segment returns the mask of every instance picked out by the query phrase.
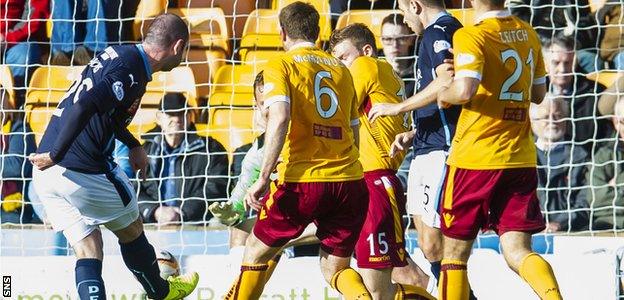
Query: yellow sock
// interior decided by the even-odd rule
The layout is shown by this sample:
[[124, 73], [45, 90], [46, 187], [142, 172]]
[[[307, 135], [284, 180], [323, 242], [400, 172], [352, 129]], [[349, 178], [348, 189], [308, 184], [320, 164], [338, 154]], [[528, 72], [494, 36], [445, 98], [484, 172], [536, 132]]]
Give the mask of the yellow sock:
[[277, 255], [267, 263], [268, 267], [265, 273], [265, 280], [264, 278], [265, 284], [268, 282], [272, 275], [281, 257], [281, 254], [279, 254]]
[[259, 264], [251, 265], [243, 264], [241, 267], [241, 273], [228, 292], [224, 299], [227, 300], [250, 299], [259, 299], [262, 293], [265, 283], [265, 273], [268, 268], [268, 264]]
[[440, 278], [438, 288], [439, 292], [438, 297], [439, 300], [445, 300], [449, 299], [456, 300], [468, 300], [470, 291], [467, 273], [467, 263], [459, 260], [443, 259], [441, 263], [441, 267]]
[[346, 268], [334, 274], [331, 280], [331, 286], [342, 294], [346, 300], [367, 300], [372, 299], [370, 294], [364, 285], [362, 277], [354, 269], [350, 268]]
[[420, 287], [416, 286], [409, 285], [396, 283], [396, 291], [394, 300], [401, 300], [418, 299], [437, 300], [433, 296], [429, 294], [426, 290]]
[[548, 262], [544, 260], [541, 256], [535, 253], [528, 253], [522, 260], [519, 270], [519, 274], [532, 288], [540, 298], [545, 300], [556, 299], [562, 299], [558, 285], [552, 269]]

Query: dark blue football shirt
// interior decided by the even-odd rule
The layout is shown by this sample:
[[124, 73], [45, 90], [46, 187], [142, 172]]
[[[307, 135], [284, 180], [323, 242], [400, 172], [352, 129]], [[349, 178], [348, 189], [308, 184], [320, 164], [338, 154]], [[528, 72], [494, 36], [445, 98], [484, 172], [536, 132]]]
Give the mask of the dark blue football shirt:
[[[452, 38], [455, 31], [463, 26], [457, 19], [445, 12], [436, 16], [435, 21], [426, 28], [425, 28], [418, 52], [416, 83], [416, 89], [419, 93], [436, 78], [435, 71], [436, 67], [443, 63], [446, 58], [452, 58], [453, 56], [448, 49], [452, 47]], [[436, 103], [433, 103], [420, 109], [414, 111], [413, 116], [416, 132], [413, 143], [414, 155], [422, 155], [434, 151], [440, 150], [447, 151], [449, 150], [459, 115], [461, 111], [461, 106], [453, 106], [447, 109], [440, 109]]]
[[36, 153], [50, 152], [51, 159], [61, 166], [79, 172], [100, 174], [112, 171], [116, 165], [112, 156], [115, 145], [115, 137], [131, 148], [141, 145], [127, 129], [140, 105], [140, 100], [145, 92], [147, 83], [151, 80], [152, 71], [144, 51], [141, 45], [121, 45], [108, 47], [89, 63], [68, 91], [55, 110]]

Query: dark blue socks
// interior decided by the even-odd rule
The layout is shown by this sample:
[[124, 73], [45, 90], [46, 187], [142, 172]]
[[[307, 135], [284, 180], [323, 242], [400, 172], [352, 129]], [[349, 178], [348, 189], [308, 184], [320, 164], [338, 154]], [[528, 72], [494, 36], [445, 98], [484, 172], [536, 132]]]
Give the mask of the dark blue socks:
[[168, 282], [160, 277], [160, 272], [153, 247], [149, 243], [143, 232], [137, 239], [128, 243], [120, 243], [120, 247], [123, 259], [126, 265], [143, 287], [149, 298], [154, 299], [161, 299], [165, 298], [169, 291], [169, 286]]
[[76, 260], [75, 273], [76, 286], [78, 293], [80, 300], [105, 300], [106, 298], [104, 283], [101, 275], [102, 273], [102, 261], [90, 258], [91, 259], [80, 259]]

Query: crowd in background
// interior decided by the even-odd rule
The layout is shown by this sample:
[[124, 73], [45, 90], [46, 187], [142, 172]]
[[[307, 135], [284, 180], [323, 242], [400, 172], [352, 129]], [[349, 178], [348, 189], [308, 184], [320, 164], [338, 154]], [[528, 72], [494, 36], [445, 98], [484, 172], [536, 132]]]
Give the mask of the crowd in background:
[[[550, 91], [546, 100], [530, 112], [538, 154], [539, 195], [549, 231], [624, 230], [624, 95], [624, 78], [607, 87], [586, 78], [586, 74], [605, 69], [624, 70], [624, 4], [618, 0], [609, 0], [600, 8], [591, 13], [587, 0], [510, 0], [508, 6], [513, 14], [532, 24], [541, 35]], [[13, 90], [0, 89], [2, 129], [0, 140], [1, 223], [39, 223], [43, 217], [31, 203], [36, 203], [36, 195], [28, 190], [32, 167], [25, 158], [36, 149], [35, 140], [23, 114], [24, 96], [32, 70], [42, 64], [69, 65], [86, 65], [96, 53], [109, 45], [133, 39], [132, 20], [139, 4], [139, 0], [0, 0], [0, 63], [10, 66], [14, 84]], [[211, 218], [206, 201], [225, 201], [240, 170], [240, 161], [229, 161], [224, 146], [214, 139], [184, 132], [193, 132], [194, 124], [184, 110], [186, 100], [182, 94], [171, 93], [164, 96], [157, 114], [157, 127], [146, 137], [144, 147], [150, 156], [147, 181], [135, 180], [142, 216], [146, 222], [171, 223], [181, 222], [203, 224]], [[408, 97], [414, 93], [417, 37], [403, 22], [402, 14], [392, 14], [383, 19], [380, 33], [384, 56], [404, 81]], [[352, 9], [396, 9], [397, 5], [391, 1], [344, 0], [331, 2], [332, 24], [342, 12]], [[132, 179], [137, 176], [123, 159], [127, 149], [117, 148], [118, 162]], [[447, 8], [460, 8], [469, 1], [447, 1]], [[404, 179], [411, 159], [409, 154], [398, 176]], [[53, 28], [50, 38], [46, 38], [46, 20], [52, 18]], [[269, 7], [271, 1], [258, 1], [258, 7]], [[174, 1], [170, 1], [171, 6], [179, 5]]]

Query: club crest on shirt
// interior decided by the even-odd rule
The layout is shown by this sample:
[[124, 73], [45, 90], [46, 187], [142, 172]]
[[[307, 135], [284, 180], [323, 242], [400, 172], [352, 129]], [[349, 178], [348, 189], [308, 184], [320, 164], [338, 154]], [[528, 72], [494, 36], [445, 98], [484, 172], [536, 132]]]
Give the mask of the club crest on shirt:
[[122, 100], [124, 96], [123, 84], [121, 81], [117, 81], [113, 83], [112, 88], [114, 94], [118, 101], [120, 101]]
[[451, 44], [448, 41], [444, 40], [435, 40], [433, 44], [433, 48], [435, 53], [438, 53], [444, 50], [451, 48]]

